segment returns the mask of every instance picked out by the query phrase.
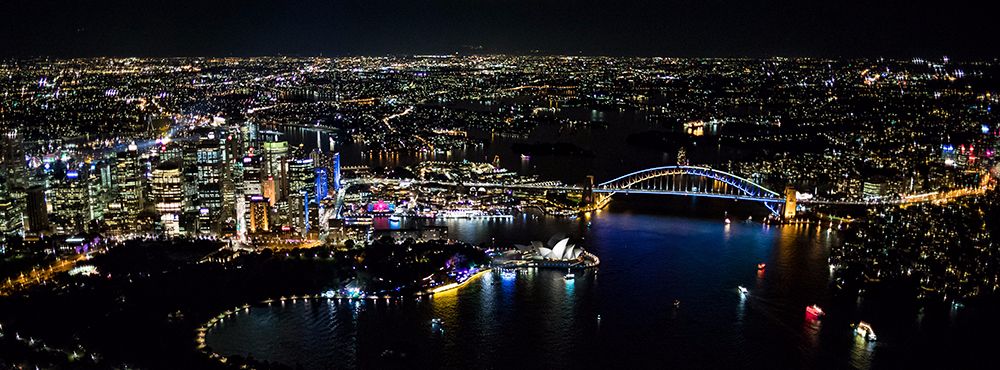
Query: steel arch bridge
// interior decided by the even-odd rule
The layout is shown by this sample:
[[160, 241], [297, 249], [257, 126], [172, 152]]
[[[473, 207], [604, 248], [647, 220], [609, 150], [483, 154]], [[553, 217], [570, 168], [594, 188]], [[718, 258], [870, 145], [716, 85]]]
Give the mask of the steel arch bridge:
[[633, 172], [596, 185], [591, 190], [595, 193], [603, 193], [611, 195], [618, 193], [631, 194], [679, 195], [686, 196], [734, 199], [761, 202], [775, 215], [779, 215], [785, 199], [782, 195], [748, 179], [726, 172], [705, 167], [689, 166], [662, 166]]

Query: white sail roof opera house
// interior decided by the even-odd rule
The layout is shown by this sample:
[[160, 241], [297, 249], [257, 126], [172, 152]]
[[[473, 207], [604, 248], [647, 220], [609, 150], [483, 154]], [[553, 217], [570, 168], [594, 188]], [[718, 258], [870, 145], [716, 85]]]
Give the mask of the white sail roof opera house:
[[523, 252], [533, 252], [536, 258], [552, 261], [569, 261], [579, 259], [584, 253], [583, 247], [578, 247], [573, 243], [571, 243], [570, 238], [560, 234], [553, 237], [545, 245], [540, 241], [534, 241], [529, 245], [517, 245], [517, 248]]

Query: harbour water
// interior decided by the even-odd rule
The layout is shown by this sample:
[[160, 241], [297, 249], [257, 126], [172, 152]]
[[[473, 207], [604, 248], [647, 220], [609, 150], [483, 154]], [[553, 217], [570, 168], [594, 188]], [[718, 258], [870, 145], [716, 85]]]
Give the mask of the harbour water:
[[[425, 300], [346, 302], [314, 301], [255, 307], [217, 326], [207, 336], [208, 345], [221, 354], [248, 356], [310, 369], [406, 367], [413, 368], [895, 368], [903, 366], [950, 368], [961, 361], [962, 355], [983, 347], [974, 336], [996, 321], [969, 308], [925, 311], [906, 303], [835, 297], [829, 287], [828, 251], [842, 240], [841, 231], [815, 226], [766, 226], [756, 223], [722, 223], [720, 208], [744, 218], [757, 211], [750, 205], [676, 198], [671, 201], [629, 198], [614, 202], [609, 210], [578, 219], [526, 217], [506, 221], [448, 220], [451, 236], [476, 243], [522, 243], [560, 233], [576, 236], [582, 245], [600, 256], [603, 265], [566, 282], [557, 270], [522, 270], [514, 274], [489, 273], [463, 288]], [[868, 343], [855, 336], [849, 324], [861, 319], [870, 322], [878, 332], [879, 342]], [[817, 303], [829, 312], [823, 320], [810, 320], [803, 308]], [[745, 285], [751, 293], [743, 297], [736, 288]], [[756, 269], [759, 262], [767, 263], [763, 272]]]

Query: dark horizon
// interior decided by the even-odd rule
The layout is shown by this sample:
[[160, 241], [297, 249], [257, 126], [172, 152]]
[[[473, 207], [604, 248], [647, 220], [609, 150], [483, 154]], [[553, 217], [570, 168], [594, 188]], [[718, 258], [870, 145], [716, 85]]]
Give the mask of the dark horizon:
[[138, 6], [122, 0], [69, 1], [63, 0], [12, 0], [1, 6], [8, 19], [0, 29], [0, 58], [48, 57], [61, 58], [112, 56], [135, 57], [298, 55], [302, 56], [343, 56], [437, 54], [582, 55], [685, 57], [806, 57], [829, 58], [881, 57], [898, 58], [946, 56], [969, 59], [992, 59], [999, 55], [990, 45], [989, 18], [975, 1], [961, 0], [949, 3], [947, 8], [916, 7], [900, 0], [868, 5], [859, 1], [832, 3], [817, 1], [791, 2], [753, 0], [731, 4], [725, 1], [664, 1], [624, 0], [610, 5], [598, 1], [510, 0], [473, 1], [433, 0], [417, 3], [394, 0], [354, 1], [215, 1], [208, 4], [186, 0], [169, 1], [153, 0]]

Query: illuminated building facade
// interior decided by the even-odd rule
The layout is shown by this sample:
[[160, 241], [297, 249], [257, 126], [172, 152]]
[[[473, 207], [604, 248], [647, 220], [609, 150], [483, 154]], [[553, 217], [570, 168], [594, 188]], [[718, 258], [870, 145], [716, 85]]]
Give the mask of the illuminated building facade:
[[287, 196], [288, 182], [287, 174], [288, 170], [287, 165], [287, 161], [289, 154], [289, 144], [285, 141], [272, 141], [263, 143], [264, 156], [265, 160], [264, 167], [264, 176], [273, 179], [274, 183], [274, 196], [272, 202], [280, 200]]
[[54, 231], [60, 234], [73, 234], [84, 230], [89, 220], [90, 211], [89, 204], [89, 187], [87, 183], [88, 176], [75, 169], [66, 171], [63, 177], [51, 184], [50, 195], [52, 210], [52, 218], [50, 222], [54, 224]]
[[340, 153], [338, 152], [333, 154], [333, 188], [334, 192], [338, 192], [340, 190], [341, 182], [341, 168]]
[[159, 164], [152, 174], [151, 187], [152, 187], [151, 194], [164, 231], [168, 235], [176, 235], [180, 234], [181, 230], [179, 223], [180, 215], [183, 209], [184, 200], [183, 185], [183, 172], [182, 174], [180, 163], [175, 161], [169, 161]]
[[249, 211], [250, 215], [249, 230], [250, 234], [266, 232], [270, 231], [269, 214], [269, 200], [262, 196], [250, 196], [250, 204]]
[[199, 209], [198, 228], [200, 233], [207, 234], [218, 230], [217, 220], [220, 216], [222, 207], [222, 184], [223, 150], [219, 140], [215, 136], [215, 132], [210, 132], [207, 136], [202, 138], [197, 150], [198, 198]]
[[326, 168], [315, 168], [315, 194], [317, 201], [324, 199], [329, 195], [329, 189], [328, 174]]
[[142, 210], [144, 201], [142, 181], [145, 173], [137, 145], [133, 141], [126, 150], [118, 153], [117, 162], [114, 171], [115, 190], [117, 194], [117, 201], [120, 205], [120, 220], [119, 224], [123, 227], [123, 231], [134, 231], [139, 212]]

